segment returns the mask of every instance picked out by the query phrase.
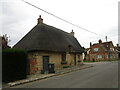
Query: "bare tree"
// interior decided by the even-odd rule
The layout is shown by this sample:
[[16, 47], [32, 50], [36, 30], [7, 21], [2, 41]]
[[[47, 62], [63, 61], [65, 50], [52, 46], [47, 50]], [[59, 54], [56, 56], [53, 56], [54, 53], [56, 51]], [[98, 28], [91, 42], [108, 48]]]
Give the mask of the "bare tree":
[[8, 45], [10, 41], [9, 37], [8, 37], [6, 33], [4, 36], [3, 34], [2, 41], [2, 46], [3, 50], [5, 48], [10, 48], [10, 46]]

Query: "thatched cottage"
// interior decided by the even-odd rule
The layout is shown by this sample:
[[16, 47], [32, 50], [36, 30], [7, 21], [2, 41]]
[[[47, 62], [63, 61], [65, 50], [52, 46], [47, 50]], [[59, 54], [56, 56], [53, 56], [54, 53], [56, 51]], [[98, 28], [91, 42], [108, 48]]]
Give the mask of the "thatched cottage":
[[81, 47], [81, 46], [77, 40], [74, 36], [74, 32], [68, 33], [61, 30], [52, 26], [47, 25], [43, 23], [43, 18], [42, 20], [41, 15], [38, 19], [38, 24], [29, 32], [14, 46], [14, 48], [18, 48], [26, 50], [28, 53], [28, 61], [29, 65], [28, 66], [29, 74], [32, 74], [41, 73], [41, 71], [47, 72], [48, 70], [48, 64], [53, 62], [55, 70], [62, 68], [64, 66], [76, 65], [77, 64], [81, 62], [83, 58], [82, 55], [82, 54], [84, 51], [83, 47]]

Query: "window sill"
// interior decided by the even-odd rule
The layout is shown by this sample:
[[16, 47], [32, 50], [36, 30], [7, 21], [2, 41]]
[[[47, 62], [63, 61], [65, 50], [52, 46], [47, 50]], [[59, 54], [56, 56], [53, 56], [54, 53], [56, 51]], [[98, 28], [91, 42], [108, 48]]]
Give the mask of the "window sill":
[[67, 62], [65, 61], [63, 62], [60, 63], [62, 64], [67, 64]]

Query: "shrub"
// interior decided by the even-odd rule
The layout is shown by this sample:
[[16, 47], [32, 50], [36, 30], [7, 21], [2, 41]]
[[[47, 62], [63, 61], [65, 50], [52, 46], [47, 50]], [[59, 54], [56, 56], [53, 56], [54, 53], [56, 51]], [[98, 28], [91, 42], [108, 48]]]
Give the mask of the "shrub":
[[4, 49], [2, 52], [2, 74], [3, 82], [8, 82], [22, 79], [26, 78], [27, 68], [27, 54], [24, 50], [16, 49]]
[[63, 68], [69, 68], [71, 66], [66, 65], [68, 66], [63, 66]]

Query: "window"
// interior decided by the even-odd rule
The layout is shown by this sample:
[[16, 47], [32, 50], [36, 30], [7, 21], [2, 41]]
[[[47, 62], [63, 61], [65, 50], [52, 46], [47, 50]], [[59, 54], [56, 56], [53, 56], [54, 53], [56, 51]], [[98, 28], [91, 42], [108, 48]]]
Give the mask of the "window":
[[106, 47], [109, 47], [109, 45], [106, 45]]
[[78, 55], [78, 59], [80, 59], [80, 55]]
[[78, 55], [78, 62], [80, 62], [80, 55]]
[[94, 48], [94, 51], [97, 52], [98, 50], [98, 48]]
[[68, 45], [69, 49], [69, 53], [70, 52], [74, 51], [71, 49], [73, 49], [72, 45]]
[[98, 59], [101, 59], [102, 57], [102, 55], [98, 55]]
[[66, 64], [67, 63], [66, 60], [66, 54], [62, 54], [62, 60], [61, 64]]
[[110, 51], [114, 51], [114, 48], [110, 48]]
[[109, 55], [106, 55], [107, 60], [109, 57]]

